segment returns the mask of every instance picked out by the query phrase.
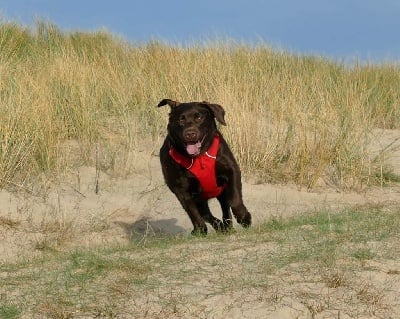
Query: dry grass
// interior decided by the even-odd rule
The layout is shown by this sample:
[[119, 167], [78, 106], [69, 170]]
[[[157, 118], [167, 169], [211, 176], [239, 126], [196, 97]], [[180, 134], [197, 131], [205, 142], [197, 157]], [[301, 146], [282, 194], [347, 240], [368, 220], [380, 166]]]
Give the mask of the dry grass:
[[[398, 128], [400, 124], [400, 73], [397, 65], [359, 65], [347, 66], [317, 57], [300, 56], [272, 51], [263, 44], [253, 47], [224, 41], [181, 47], [154, 42], [132, 46], [104, 32], [88, 33], [63, 33], [55, 25], [39, 21], [34, 29], [6, 22], [0, 23], [0, 102], [2, 106], [0, 134], [0, 186], [26, 186], [42, 172], [47, 176], [62, 174], [68, 167], [89, 164], [119, 175], [125, 175], [137, 169], [134, 164], [138, 151], [155, 152], [160, 139], [165, 134], [166, 110], [157, 110], [155, 106], [160, 99], [167, 97], [183, 101], [192, 100], [209, 100], [223, 105], [227, 112], [228, 127], [223, 129], [246, 175], [257, 176], [261, 182], [292, 182], [311, 189], [321, 178], [342, 189], [360, 189], [376, 181], [385, 172], [384, 163], [371, 160], [365, 152], [371, 128]], [[75, 142], [77, 150], [72, 159], [64, 146]]]
[[1, 216], [0, 217], [0, 226], [6, 227], [9, 228], [15, 228], [19, 226], [20, 225], [20, 221], [15, 220], [9, 217]]

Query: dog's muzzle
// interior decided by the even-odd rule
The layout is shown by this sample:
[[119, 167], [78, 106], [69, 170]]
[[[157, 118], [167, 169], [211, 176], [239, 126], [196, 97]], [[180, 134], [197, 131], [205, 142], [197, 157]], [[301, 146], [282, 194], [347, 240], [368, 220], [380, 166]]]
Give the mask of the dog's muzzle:
[[186, 150], [189, 155], [194, 157], [199, 155], [201, 151], [202, 144], [204, 140], [205, 136], [200, 140], [199, 137], [199, 132], [193, 129], [189, 129], [185, 131], [184, 132], [184, 137], [186, 145]]

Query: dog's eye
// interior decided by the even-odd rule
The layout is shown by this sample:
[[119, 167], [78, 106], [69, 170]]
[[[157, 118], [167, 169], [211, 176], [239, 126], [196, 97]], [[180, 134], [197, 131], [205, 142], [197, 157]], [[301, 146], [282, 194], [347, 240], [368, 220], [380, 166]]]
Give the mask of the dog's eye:
[[202, 117], [203, 116], [199, 113], [195, 113], [194, 116], [194, 120], [197, 122], [201, 121]]
[[182, 126], [184, 126], [186, 121], [184, 116], [181, 116], [178, 121], [178, 124]]

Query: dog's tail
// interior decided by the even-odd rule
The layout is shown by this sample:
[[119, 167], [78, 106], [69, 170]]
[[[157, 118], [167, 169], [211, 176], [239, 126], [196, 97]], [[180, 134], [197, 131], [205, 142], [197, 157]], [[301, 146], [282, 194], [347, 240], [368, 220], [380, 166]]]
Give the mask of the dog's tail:
[[177, 106], [181, 103], [178, 101], [174, 101], [170, 99], [164, 99], [159, 102], [158, 107], [165, 106], [163, 105], [168, 105], [172, 108], [178, 107]]

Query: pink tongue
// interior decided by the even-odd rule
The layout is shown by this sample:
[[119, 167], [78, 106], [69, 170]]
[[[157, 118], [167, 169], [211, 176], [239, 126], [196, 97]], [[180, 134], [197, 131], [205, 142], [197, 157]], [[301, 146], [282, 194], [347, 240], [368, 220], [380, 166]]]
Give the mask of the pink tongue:
[[198, 142], [194, 144], [188, 144], [186, 147], [187, 153], [190, 155], [198, 155], [200, 152], [201, 146], [201, 142]]

